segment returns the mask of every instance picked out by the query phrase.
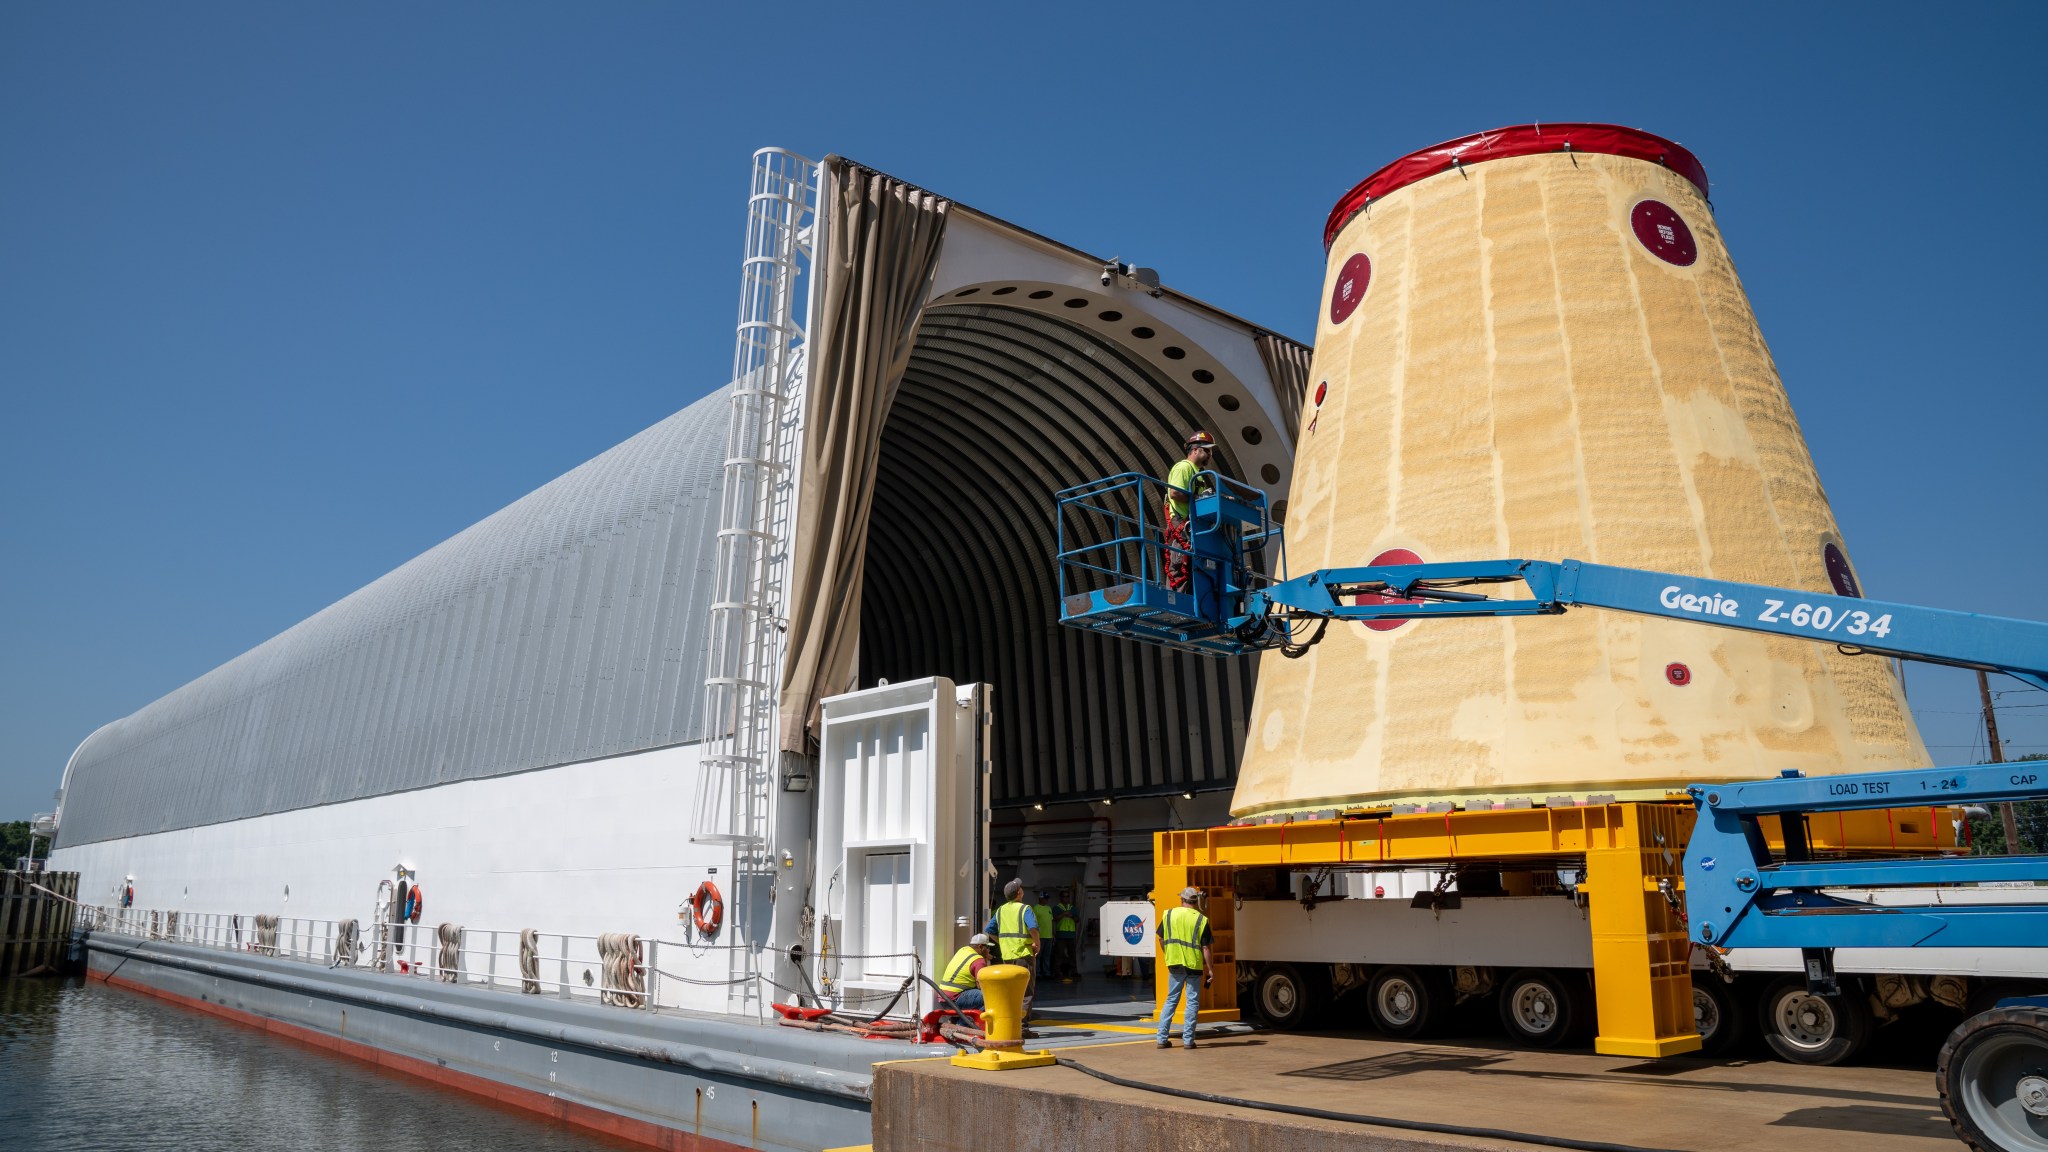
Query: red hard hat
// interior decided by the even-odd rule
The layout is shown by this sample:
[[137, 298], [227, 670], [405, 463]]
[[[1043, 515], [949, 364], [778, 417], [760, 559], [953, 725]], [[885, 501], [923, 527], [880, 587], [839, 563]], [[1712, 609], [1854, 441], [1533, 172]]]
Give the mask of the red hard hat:
[[1190, 434], [1185, 442], [1185, 446], [1190, 448], [1199, 447], [1213, 447], [1215, 443], [1214, 439], [1206, 431], [1198, 430]]

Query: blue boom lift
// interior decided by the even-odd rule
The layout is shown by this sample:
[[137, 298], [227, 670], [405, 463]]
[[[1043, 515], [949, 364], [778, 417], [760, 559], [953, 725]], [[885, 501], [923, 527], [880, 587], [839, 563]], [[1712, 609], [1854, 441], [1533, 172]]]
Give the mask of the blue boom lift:
[[[1324, 569], [1289, 578], [1282, 535], [1262, 491], [1213, 474], [1193, 499], [1187, 546], [1166, 546], [1156, 525], [1166, 490], [1156, 478], [1128, 473], [1063, 491], [1057, 495], [1061, 620], [1067, 625], [1219, 658], [1273, 650], [1296, 658], [1321, 639], [1329, 622], [1549, 615], [1590, 607], [1835, 644], [1847, 652], [1999, 672], [2048, 691], [2048, 624], [1580, 562], [1517, 559]], [[1810, 859], [1799, 814], [1911, 806], [1980, 804], [2048, 798], [2048, 764], [2022, 762], [1807, 778], [1794, 771], [1770, 780], [1689, 788], [1698, 815], [1684, 858], [1686, 924], [1695, 944], [1709, 948], [1800, 948], [1812, 992], [1836, 994], [1833, 953], [1841, 947], [2048, 947], [2048, 903], [1880, 904], [1834, 896], [1830, 890], [2048, 881], [2048, 856], [1946, 857], [1847, 861]], [[2048, 996], [2007, 1000], [1959, 1025], [1942, 1050], [1936, 1075], [1945, 1109], [1964, 1142], [1983, 1150], [2048, 1152]], [[1758, 822], [1779, 816], [1785, 847], [1774, 856]], [[1186, 572], [1177, 587], [1166, 583], [1167, 571]]]

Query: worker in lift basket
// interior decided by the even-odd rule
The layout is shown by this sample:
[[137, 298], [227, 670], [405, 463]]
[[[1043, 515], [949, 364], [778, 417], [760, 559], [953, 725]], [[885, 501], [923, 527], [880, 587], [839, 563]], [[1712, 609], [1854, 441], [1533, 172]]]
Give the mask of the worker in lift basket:
[[985, 934], [975, 934], [968, 945], [960, 948], [942, 969], [939, 985], [957, 1008], [965, 1009], [982, 1009], [985, 1005], [983, 994], [978, 987], [978, 978], [981, 971], [990, 961], [993, 950], [992, 940]]
[[1177, 591], [1188, 591], [1191, 587], [1189, 550], [1191, 546], [1189, 527], [1192, 497], [1207, 494], [1210, 482], [1204, 472], [1209, 469], [1215, 441], [1206, 431], [1196, 430], [1185, 441], [1186, 457], [1174, 464], [1167, 474], [1163, 518], [1162, 568], [1168, 587]]
[[1160, 919], [1158, 934], [1162, 947], [1162, 962], [1168, 966], [1169, 978], [1168, 992], [1160, 1013], [1156, 1047], [1163, 1049], [1170, 1046], [1170, 1026], [1177, 1002], [1185, 995], [1185, 1014], [1182, 1034], [1184, 1048], [1192, 1050], [1197, 1047], [1195, 1036], [1201, 990], [1210, 984], [1213, 974], [1211, 958], [1212, 935], [1208, 918], [1198, 909], [1203, 893], [1199, 888], [1189, 887], [1180, 892], [1180, 905], [1168, 910]]
[[1006, 902], [999, 906], [983, 930], [995, 940], [1000, 963], [1017, 965], [1025, 968], [1029, 976], [1025, 989], [1023, 1015], [1028, 1021], [1036, 987], [1036, 958], [1041, 948], [1040, 929], [1033, 908], [1024, 901], [1024, 886], [1021, 879], [1013, 878], [1004, 885], [1003, 893]]

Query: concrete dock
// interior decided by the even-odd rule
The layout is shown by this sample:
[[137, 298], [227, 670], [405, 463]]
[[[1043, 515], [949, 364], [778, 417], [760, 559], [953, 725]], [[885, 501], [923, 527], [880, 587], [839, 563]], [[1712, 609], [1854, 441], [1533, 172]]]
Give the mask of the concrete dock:
[[[1761, 1059], [1734, 1062], [1681, 1058], [1655, 1061], [1462, 1044], [1411, 1044], [1355, 1037], [1249, 1032], [1206, 1039], [1196, 1051], [1158, 1050], [1150, 1039], [1058, 1049], [1062, 1058], [1125, 1080], [1264, 1102], [1394, 1119], [1677, 1152], [1951, 1152], [1960, 1147], [1940, 1109], [1930, 1071], [1912, 1068], [1860, 1067], [1814, 1068]], [[997, 1073], [955, 1069], [941, 1058], [879, 1065], [874, 1084], [873, 1138], [876, 1152], [983, 1149], [1001, 1132], [1058, 1133], [1061, 1146], [1090, 1149], [1312, 1152], [1541, 1147], [1516, 1139], [1428, 1133], [1195, 1101], [1108, 1083], [1066, 1066]]]

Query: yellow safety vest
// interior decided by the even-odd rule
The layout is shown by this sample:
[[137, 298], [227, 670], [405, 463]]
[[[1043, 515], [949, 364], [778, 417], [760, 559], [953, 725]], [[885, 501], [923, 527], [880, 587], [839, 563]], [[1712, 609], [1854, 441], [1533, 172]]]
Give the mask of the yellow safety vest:
[[1029, 957], [1032, 953], [1029, 932], [1024, 922], [1025, 904], [1013, 901], [1000, 906], [997, 913], [997, 925], [1001, 960], [1008, 962]]
[[975, 988], [978, 982], [971, 970], [974, 961], [981, 958], [980, 954], [973, 946], [963, 946], [954, 955], [947, 965], [939, 982], [940, 986], [950, 992], [959, 993]]
[[1177, 906], [1167, 911], [1161, 919], [1160, 930], [1164, 962], [1169, 966], [1201, 971], [1204, 967], [1200, 941], [1208, 928], [1208, 918], [1192, 907]]
[[1033, 905], [1034, 913], [1042, 941], [1051, 938], [1054, 933], [1054, 919], [1051, 907], [1043, 904]]
[[1055, 906], [1054, 912], [1056, 919], [1056, 930], [1061, 934], [1077, 932], [1077, 922], [1075, 918], [1075, 911], [1072, 905], [1061, 904]]

